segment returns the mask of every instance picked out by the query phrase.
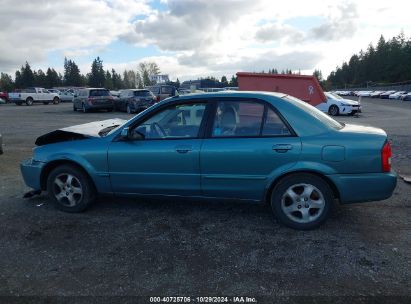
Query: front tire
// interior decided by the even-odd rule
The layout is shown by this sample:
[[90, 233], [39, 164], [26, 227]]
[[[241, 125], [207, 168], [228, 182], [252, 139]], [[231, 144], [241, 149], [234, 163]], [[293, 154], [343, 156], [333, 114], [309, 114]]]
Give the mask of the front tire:
[[56, 208], [63, 211], [72, 213], [84, 211], [87, 208], [95, 201], [96, 193], [93, 185], [88, 176], [81, 170], [76, 167], [69, 165], [63, 165], [55, 168], [49, 175], [47, 181], [47, 189], [49, 197], [53, 202]]
[[339, 110], [338, 106], [334, 105], [333, 105], [331, 106], [330, 107], [328, 113], [332, 116], [338, 116], [339, 114]]
[[280, 180], [274, 188], [272, 192], [271, 201], [271, 206], [272, 210], [277, 217], [280, 223], [291, 228], [301, 230], [310, 230], [318, 227], [329, 217], [334, 203], [334, 195], [327, 182], [318, 176], [310, 174], [301, 173], [287, 176]]
[[58, 97], [54, 97], [53, 102], [54, 105], [56, 105], [60, 103], [60, 99]]

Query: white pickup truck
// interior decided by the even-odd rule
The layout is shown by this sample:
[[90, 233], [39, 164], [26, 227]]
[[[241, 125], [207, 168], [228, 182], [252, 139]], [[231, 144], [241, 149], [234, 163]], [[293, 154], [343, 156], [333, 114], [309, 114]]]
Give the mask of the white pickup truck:
[[57, 105], [60, 101], [60, 96], [56, 93], [52, 93], [43, 88], [33, 87], [32, 88], [28, 88], [20, 91], [20, 92], [9, 93], [9, 97], [10, 101], [16, 103], [16, 105], [22, 105], [24, 102], [28, 106], [32, 105], [36, 102], [41, 102], [44, 104], [49, 104], [50, 102]]

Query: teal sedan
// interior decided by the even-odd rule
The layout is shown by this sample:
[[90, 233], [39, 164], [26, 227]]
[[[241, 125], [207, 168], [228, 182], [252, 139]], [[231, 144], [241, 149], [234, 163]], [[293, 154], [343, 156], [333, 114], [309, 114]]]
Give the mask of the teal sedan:
[[391, 148], [384, 131], [377, 128], [344, 124], [336, 121], [309, 104], [284, 94], [257, 92], [219, 92], [215, 93], [178, 96], [169, 98], [140, 113], [128, 121], [115, 119], [64, 128], [44, 135], [37, 139], [33, 157], [22, 162], [21, 169], [26, 184], [37, 192], [46, 191], [57, 208], [69, 212], [81, 212], [94, 202], [99, 194], [108, 194], [117, 196], [182, 197], [201, 198], [213, 200], [233, 199], [257, 203], [267, 202], [279, 221], [285, 225], [297, 229], [311, 229], [317, 227], [329, 217], [334, 204], [338, 201], [343, 204], [388, 199], [396, 188], [397, 176], [391, 169]]

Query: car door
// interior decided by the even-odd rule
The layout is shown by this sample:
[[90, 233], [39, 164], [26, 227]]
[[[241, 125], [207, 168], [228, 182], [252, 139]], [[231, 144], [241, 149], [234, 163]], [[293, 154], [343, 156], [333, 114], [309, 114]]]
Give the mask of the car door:
[[48, 90], [44, 89], [42, 89], [42, 101], [51, 101], [52, 99], [51, 97], [52, 95]]
[[[133, 139], [118, 141], [114, 140], [110, 145], [108, 153], [110, 176], [113, 192], [125, 194], [148, 194], [192, 196], [201, 194], [199, 158], [200, 149], [202, 142], [200, 135], [205, 119], [205, 110], [207, 105], [204, 101], [163, 106], [153, 114], [149, 113], [129, 129], [130, 138], [135, 138], [137, 133], [140, 139]], [[195, 119], [189, 119], [189, 115], [194, 108], [199, 109]]]
[[277, 111], [269, 104], [260, 100], [232, 99], [219, 99], [214, 106], [214, 117], [208, 128], [208, 133], [203, 143], [200, 156], [201, 178], [203, 195], [210, 197], [219, 197], [258, 200], [262, 199], [266, 187], [275, 171], [282, 172], [296, 163], [301, 152], [301, 142]]

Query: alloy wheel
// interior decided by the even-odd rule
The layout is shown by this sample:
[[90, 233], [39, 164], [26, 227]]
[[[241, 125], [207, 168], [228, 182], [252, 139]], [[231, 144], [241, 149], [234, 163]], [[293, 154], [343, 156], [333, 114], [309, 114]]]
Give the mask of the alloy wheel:
[[320, 217], [325, 207], [325, 200], [323, 195], [320, 190], [316, 187], [310, 184], [301, 183], [293, 185], [288, 188], [283, 195], [281, 201], [281, 206], [282, 210], [286, 216], [290, 219], [295, 222], [302, 223], [309, 223], [314, 221]]
[[64, 173], [57, 176], [56, 177], [53, 183], [53, 193], [56, 199], [62, 204], [66, 206], [71, 207], [76, 206], [82, 199], [83, 195], [83, 191], [82, 186], [78, 178], [71, 174]]

